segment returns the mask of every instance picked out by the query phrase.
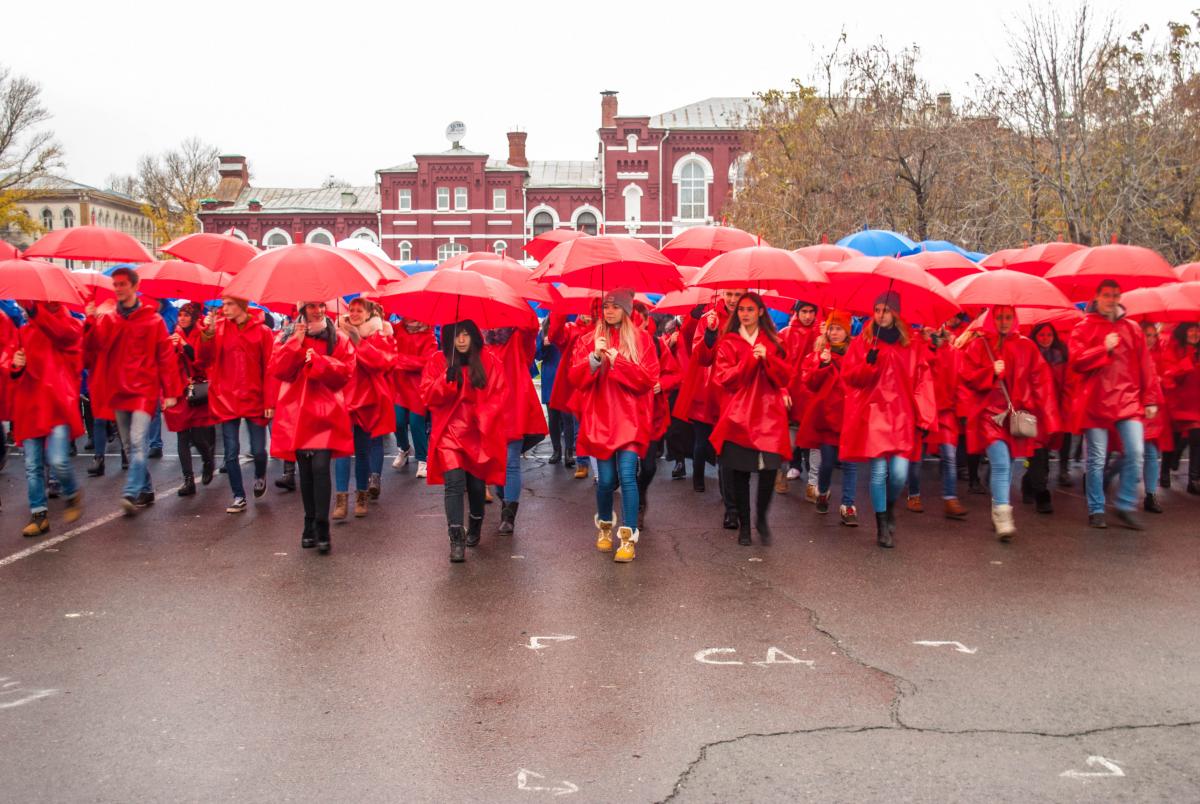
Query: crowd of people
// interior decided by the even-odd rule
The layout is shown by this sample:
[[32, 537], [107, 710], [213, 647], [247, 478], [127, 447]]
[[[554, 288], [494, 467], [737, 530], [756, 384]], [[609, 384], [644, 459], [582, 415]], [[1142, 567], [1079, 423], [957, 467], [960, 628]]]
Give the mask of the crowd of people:
[[[778, 331], [761, 294], [740, 289], [714, 290], [712, 300], [683, 315], [659, 315], [624, 288], [598, 294], [589, 315], [548, 314], [538, 329], [482, 329], [471, 319], [440, 327], [390, 317], [369, 298], [332, 311], [323, 300], [303, 302], [275, 328], [245, 299], [226, 297], [215, 312], [193, 303], [182, 305], [170, 331], [154, 302], [138, 295], [138, 273], [122, 267], [111, 273], [116, 300], [79, 318], [57, 303], [21, 302], [22, 326], [0, 315], [0, 363], [12, 438], [23, 447], [31, 518], [22, 534], [32, 538], [49, 533], [48, 494], [65, 497], [64, 523], [79, 520], [84, 498], [69, 456], [86, 430], [96, 455], [88, 474], [103, 474], [109, 428], [115, 427], [127, 466], [120, 504], [131, 517], [156, 499], [147, 463], [157, 416], [177, 435], [183, 497], [197, 494], [193, 447], [199, 458], [201, 487], [223, 472], [231, 490], [227, 513], [237, 515], [267, 492], [268, 454], [285, 462], [275, 486], [303, 497], [302, 547], [331, 550], [331, 521], [366, 516], [381, 492], [385, 438], [396, 436], [395, 469], [415, 459], [417, 476], [443, 488], [452, 563], [481, 541], [486, 503], [499, 500], [499, 536], [515, 534], [522, 489], [522, 455], [549, 435], [554, 463], [583, 479], [595, 472], [595, 547], [619, 562], [634, 561], [658, 464], [665, 460], [676, 480], [690, 475], [695, 492], [706, 493], [706, 466], [715, 463], [725, 526], [742, 545], [771, 542], [771, 499], [799, 480], [819, 516], [835, 513], [846, 527], [858, 527], [858, 468], [866, 470], [877, 545], [896, 546], [896, 506], [924, 512], [918, 463], [927, 455], [940, 463], [942, 514], [958, 521], [972, 516], [957, 488], [991, 496], [990, 529], [1004, 542], [1015, 536], [1014, 467], [1025, 463], [1019, 494], [1041, 514], [1053, 513], [1052, 462], [1058, 460], [1057, 486], [1070, 486], [1073, 450], [1082, 450], [1089, 526], [1106, 528], [1106, 497], [1116, 479], [1114, 514], [1120, 526], [1142, 529], [1138, 511], [1162, 513], [1160, 494], [1188, 453], [1187, 493], [1200, 495], [1200, 324], [1139, 324], [1124, 318], [1118, 282], [1101, 281], [1083, 319], [1061, 334], [1048, 322], [1023, 335], [1014, 308], [994, 306], [978, 321], [959, 315], [938, 328], [909, 326], [900, 293], [882, 293], [866, 320], [801, 300]], [[253, 481], [247, 492], [240, 459], [245, 445], [253, 459]], [[219, 427], [224, 462], [216, 463]]]

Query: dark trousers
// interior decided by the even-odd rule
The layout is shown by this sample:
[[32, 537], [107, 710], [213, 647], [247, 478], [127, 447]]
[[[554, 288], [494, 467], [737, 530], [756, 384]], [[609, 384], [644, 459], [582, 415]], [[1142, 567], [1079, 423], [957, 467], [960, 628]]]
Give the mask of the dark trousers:
[[485, 495], [485, 483], [483, 479], [476, 477], [462, 469], [455, 469], [444, 472], [444, 503], [448, 526], [464, 527], [464, 514], [463, 495], [466, 493], [470, 515], [476, 519], [482, 519], [484, 515]]
[[640, 460], [637, 473], [637, 484], [639, 492], [639, 503], [641, 507], [645, 507], [647, 491], [657, 472], [658, 461], [663, 452], [664, 446], [662, 438], [650, 443], [645, 456]]
[[550, 407], [548, 419], [549, 436], [554, 453], [565, 453], [569, 455], [574, 455], [575, 433], [575, 418], [570, 414]]
[[1049, 492], [1048, 484], [1050, 469], [1050, 450], [1046, 448], [1037, 448], [1029, 460], [1029, 467], [1025, 474], [1023, 482], [1028, 484], [1029, 490], [1035, 494], [1045, 494]]
[[[224, 451], [224, 462], [234, 498], [246, 497], [240, 465], [240, 425], [243, 419], [234, 419], [221, 423]], [[266, 477], [268, 455], [266, 449], [266, 427], [245, 419], [249, 436], [250, 448], [254, 464], [254, 478], [257, 480]]]
[[186, 429], [177, 433], [177, 440], [179, 459], [184, 478], [194, 477], [191, 447], [195, 446], [204, 466], [212, 467], [215, 461], [216, 435], [216, 426], [205, 426]]
[[726, 470], [725, 474], [729, 476], [730, 493], [733, 508], [738, 514], [743, 527], [748, 527], [751, 512], [750, 497], [750, 474], [758, 474], [757, 496], [755, 514], [759, 520], [765, 519], [773, 496], [777, 470], [762, 470], [756, 473], [733, 470]]
[[709, 441], [713, 428], [712, 424], [697, 421], [693, 421], [692, 424], [694, 436], [692, 457], [693, 461], [693, 476], [702, 476], [705, 472], [706, 464], [711, 447]]
[[331, 474], [332, 450], [301, 450], [296, 453], [299, 484], [303, 503], [306, 528], [311, 523], [328, 533], [332, 482]]

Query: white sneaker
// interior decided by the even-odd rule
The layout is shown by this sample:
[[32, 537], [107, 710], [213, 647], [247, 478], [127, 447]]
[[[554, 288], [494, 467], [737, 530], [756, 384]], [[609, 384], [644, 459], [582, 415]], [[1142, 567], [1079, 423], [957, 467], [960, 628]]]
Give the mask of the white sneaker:
[[392, 463], [392, 468], [399, 470], [403, 469], [407, 465], [408, 459], [408, 451], [404, 450], [397, 453], [395, 458]]
[[786, 476], [788, 480], [796, 480], [801, 476], [801, 472], [795, 468], [790, 468], [787, 473]]
[[427, 475], [427, 465], [425, 461], [419, 461], [417, 465], [417, 469], [414, 477], [421, 478], [425, 478]]

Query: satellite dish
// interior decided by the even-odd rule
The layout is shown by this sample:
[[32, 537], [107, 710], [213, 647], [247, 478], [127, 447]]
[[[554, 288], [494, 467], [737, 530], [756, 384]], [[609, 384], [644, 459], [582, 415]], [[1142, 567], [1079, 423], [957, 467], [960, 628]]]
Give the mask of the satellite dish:
[[452, 143], [453, 147], [457, 148], [465, 136], [466, 130], [465, 124], [460, 121], [453, 121], [447, 126], [445, 134], [446, 138]]

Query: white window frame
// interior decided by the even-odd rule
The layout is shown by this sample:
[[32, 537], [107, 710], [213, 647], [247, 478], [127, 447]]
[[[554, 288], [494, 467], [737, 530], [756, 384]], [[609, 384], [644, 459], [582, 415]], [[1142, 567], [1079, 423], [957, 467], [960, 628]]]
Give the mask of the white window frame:
[[468, 187], [454, 187], [454, 211], [464, 211], [468, 209]]
[[636, 153], [638, 149], [638, 137], [636, 133], [631, 133], [626, 136], [627, 144], [628, 153]]
[[397, 207], [398, 211], [408, 212], [412, 210], [412, 192], [411, 188], [399, 188], [397, 198]]
[[223, 233], [227, 235], [231, 235], [240, 239], [245, 242], [249, 243], [250, 239], [244, 231], [237, 228], [233, 228], [231, 227]]
[[412, 257], [413, 247], [411, 242], [403, 239], [398, 245], [398, 259], [402, 262], [411, 262], [413, 258]]
[[507, 188], [493, 188], [492, 193], [492, 211], [503, 211], [507, 209], [507, 201], [508, 193]]
[[529, 210], [526, 220], [526, 231], [532, 236], [534, 221], [538, 213], [545, 212], [550, 215], [553, 224], [551, 229], [559, 228], [560, 220], [558, 213], [553, 207], [543, 203]]
[[572, 213], [571, 222], [572, 228], [579, 231], [579, 218], [584, 214], [591, 214], [595, 222], [598, 234], [600, 230], [600, 224], [603, 218], [601, 211], [597, 208], [589, 204], [585, 204], [576, 208]]
[[[711, 163], [702, 155], [692, 152], [680, 158], [676, 163], [672, 172], [672, 180], [675, 185], [676, 209], [676, 221], [707, 221], [711, 213], [709, 194], [709, 186], [713, 183], [714, 175]], [[701, 186], [703, 201], [702, 216], [684, 215], [684, 194], [683, 174], [685, 169], [693, 165], [700, 170]], [[688, 206], [693, 207], [694, 203], [689, 202]], [[693, 191], [698, 188], [692, 187]]]
[[450, 206], [451, 195], [449, 187], [436, 187], [436, 207], [437, 211], [450, 211]]
[[624, 207], [624, 219], [626, 223], [640, 223], [642, 219], [641, 214], [642, 200], [644, 196], [644, 192], [640, 186], [636, 184], [628, 184], [622, 192], [625, 204]]
[[322, 235], [327, 238], [328, 243], [320, 243], [323, 245], [334, 246], [337, 241], [333, 234], [328, 230], [322, 227], [317, 227], [308, 232], [305, 236], [305, 243], [314, 243], [316, 237]]
[[497, 240], [493, 243], [492, 252], [498, 256], [504, 256], [508, 248], [507, 242], [503, 240]]
[[54, 228], [54, 214], [52, 210], [47, 207], [42, 210], [41, 215], [41, 226], [47, 231], [52, 231]]
[[[264, 233], [261, 239], [262, 247], [265, 249], [276, 248], [293, 244], [292, 236], [284, 229], [276, 227], [271, 229]], [[271, 239], [274, 234], [279, 234], [285, 239], [285, 243], [274, 245], [269, 244]]]
[[350, 239], [361, 239], [366, 240], [376, 245], [380, 244], [378, 237], [374, 230], [364, 227], [360, 227], [350, 234]]
[[74, 211], [69, 207], [64, 207], [62, 210], [61, 215], [63, 222], [63, 228], [73, 228], [76, 224]]
[[467, 252], [469, 248], [464, 244], [451, 240], [439, 245], [437, 251], [437, 263], [441, 264], [453, 257]]

